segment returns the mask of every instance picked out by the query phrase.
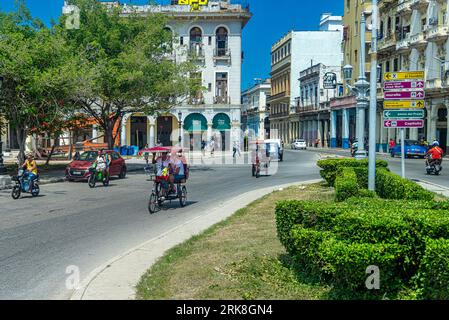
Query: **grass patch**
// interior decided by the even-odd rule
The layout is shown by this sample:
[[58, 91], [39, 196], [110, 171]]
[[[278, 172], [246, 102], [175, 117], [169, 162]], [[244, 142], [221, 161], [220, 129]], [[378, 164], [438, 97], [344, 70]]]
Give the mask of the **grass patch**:
[[291, 299], [312, 300], [333, 298], [329, 287], [320, 283], [319, 279], [305, 271], [289, 257], [277, 237], [274, 212], [276, 202], [280, 200], [296, 199], [301, 200], [316, 200], [332, 202], [334, 198], [334, 192], [321, 183], [308, 186], [297, 186], [274, 192], [256, 201], [226, 220], [212, 227], [203, 233], [168, 251], [141, 279], [137, 287], [137, 299], [161, 300], [172, 299], [198, 300], [213, 299], [245, 299], [258, 300]]

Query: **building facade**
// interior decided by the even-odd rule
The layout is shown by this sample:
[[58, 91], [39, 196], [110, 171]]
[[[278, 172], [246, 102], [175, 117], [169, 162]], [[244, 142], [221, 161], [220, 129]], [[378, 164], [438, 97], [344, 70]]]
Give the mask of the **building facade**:
[[[299, 137], [305, 140], [308, 146], [312, 146], [316, 144], [321, 147], [328, 147], [331, 145], [330, 134], [330, 100], [338, 96], [343, 94], [343, 87], [341, 79], [341, 66], [328, 66], [321, 63], [301, 71], [299, 79], [300, 83], [300, 96], [296, 101], [296, 112], [299, 116]], [[330, 74], [335, 75], [335, 89], [324, 89], [325, 76]]]
[[[449, 144], [449, 125], [447, 118], [449, 103], [449, 83], [448, 79], [449, 71], [449, 22], [447, 18], [447, 13], [449, 9], [447, 0], [429, 0], [425, 1], [411, 0], [398, 0], [394, 1], [379, 1], [379, 7], [380, 21], [379, 62], [384, 72], [403, 71], [425, 71], [426, 81], [426, 107], [425, 112], [426, 116], [425, 127], [421, 129], [406, 129], [406, 138], [415, 140], [424, 139], [431, 142], [436, 138], [446, 151]], [[385, 129], [379, 126], [378, 145], [384, 149], [390, 138], [399, 141], [399, 132], [394, 129]], [[379, 88], [378, 95], [378, 101], [382, 102], [383, 93]], [[378, 116], [379, 124], [383, 119], [380, 111]], [[383, 104], [379, 103], [380, 110]]]
[[339, 64], [342, 59], [341, 48], [341, 31], [337, 30], [328, 30], [324, 31], [291, 31], [272, 46], [271, 55], [271, 80], [272, 89], [271, 96], [268, 102], [270, 105], [270, 129], [272, 134], [272, 138], [280, 138], [285, 142], [289, 142], [294, 139], [298, 138], [300, 134], [300, 120], [296, 105], [297, 98], [300, 97], [300, 84], [299, 77], [301, 71], [317, 63], [321, 63], [327, 66], [334, 66]]
[[267, 105], [267, 99], [269, 99], [271, 92], [271, 79], [267, 79], [242, 92], [242, 120], [242, 131], [248, 136], [254, 139], [258, 139], [263, 140], [269, 138], [270, 134], [269, 111], [269, 105]]

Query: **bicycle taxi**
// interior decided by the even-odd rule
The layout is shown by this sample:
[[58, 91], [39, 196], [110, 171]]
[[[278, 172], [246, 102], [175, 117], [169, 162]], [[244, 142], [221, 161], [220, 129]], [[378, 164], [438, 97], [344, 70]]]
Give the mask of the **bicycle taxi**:
[[[144, 149], [139, 152], [139, 154], [151, 153], [153, 155], [152, 164], [145, 167], [145, 171], [149, 181], [153, 181], [153, 187], [150, 196], [148, 207], [149, 212], [152, 214], [160, 210], [165, 202], [169, 201], [170, 203], [174, 200], [179, 200], [180, 206], [185, 207], [187, 203], [187, 191], [186, 184], [189, 177], [189, 168], [186, 159], [183, 155], [182, 149], [178, 147], [153, 147], [155, 148]], [[184, 176], [175, 175], [175, 163], [182, 164], [184, 171]], [[174, 189], [170, 189], [170, 179], [171, 177]]]
[[270, 155], [269, 144], [262, 140], [250, 141], [250, 147], [252, 163], [252, 176], [258, 178], [260, 177], [262, 170], [265, 171], [265, 175], [268, 175], [271, 160]]

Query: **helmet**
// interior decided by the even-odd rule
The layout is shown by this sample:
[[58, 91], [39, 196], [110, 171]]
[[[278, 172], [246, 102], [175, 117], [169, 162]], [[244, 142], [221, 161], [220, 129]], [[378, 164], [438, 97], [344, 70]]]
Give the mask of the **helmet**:
[[434, 141], [432, 144], [433, 147], [439, 146], [439, 142], [438, 141]]

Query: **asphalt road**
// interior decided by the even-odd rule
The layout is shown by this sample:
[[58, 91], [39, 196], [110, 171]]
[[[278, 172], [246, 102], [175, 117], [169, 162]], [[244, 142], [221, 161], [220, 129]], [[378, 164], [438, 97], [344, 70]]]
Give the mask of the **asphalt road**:
[[249, 165], [203, 167], [192, 170], [188, 186], [188, 207], [180, 208], [178, 202], [173, 203], [154, 215], [148, 214], [147, 205], [151, 185], [143, 172], [132, 173], [124, 180], [113, 180], [108, 188], [100, 186], [93, 190], [89, 189], [86, 183], [60, 183], [41, 186], [41, 196], [33, 199], [28, 195], [17, 201], [12, 200], [9, 191], [0, 191], [0, 299], [67, 299], [73, 291], [66, 286], [67, 280], [73, 279], [74, 275], [72, 266], [76, 266], [80, 272], [81, 281], [93, 270], [112, 258], [193, 218], [206, 214], [210, 209], [243, 193], [254, 189], [320, 178], [316, 165], [317, 153], [286, 151], [284, 162], [279, 164], [277, 172], [269, 177], [251, 178], [251, 169]]

